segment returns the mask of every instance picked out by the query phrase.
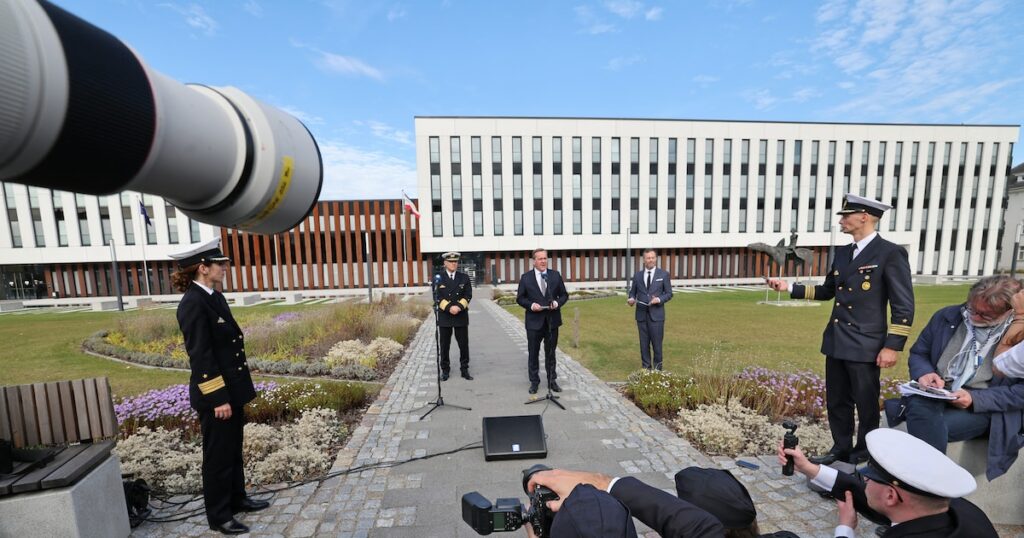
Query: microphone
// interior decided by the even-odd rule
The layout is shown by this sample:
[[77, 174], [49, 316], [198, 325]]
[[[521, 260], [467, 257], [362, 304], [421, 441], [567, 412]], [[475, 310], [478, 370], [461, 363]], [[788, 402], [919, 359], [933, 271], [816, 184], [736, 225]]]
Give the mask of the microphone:
[[440, 274], [435, 274], [434, 278], [431, 284], [433, 299], [435, 304], [438, 302], [437, 287], [441, 280]]

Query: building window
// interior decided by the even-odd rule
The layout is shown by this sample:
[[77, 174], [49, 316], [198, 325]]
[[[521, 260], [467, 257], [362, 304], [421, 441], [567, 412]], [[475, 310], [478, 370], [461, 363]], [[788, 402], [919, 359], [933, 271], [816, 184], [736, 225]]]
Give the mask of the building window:
[[694, 194], [695, 187], [694, 183], [695, 165], [695, 139], [689, 138], [687, 142], [686, 182], [686, 195], [685, 218], [686, 225], [685, 230], [686, 233], [693, 233], [694, 207], [694, 203], [695, 199]]
[[81, 244], [83, 246], [91, 246], [91, 242], [88, 219], [85, 194], [75, 194], [76, 210], [77, 219]]
[[802, 166], [802, 140], [794, 140], [793, 178], [791, 204], [791, 213], [788, 228], [793, 231], [797, 231], [800, 220], [799, 211], [799, 203]]
[[621, 215], [620, 209], [621, 199], [621, 175], [620, 171], [621, 161], [621, 143], [620, 138], [611, 138], [611, 230], [614, 235], [620, 233]]
[[776, 177], [774, 189], [773, 212], [773, 232], [781, 232], [781, 209], [783, 198], [783, 173], [785, 161], [784, 159], [785, 151], [785, 141], [779, 140], [777, 144], [776, 169]]
[[560, 236], [563, 232], [563, 211], [562, 207], [563, 201], [562, 150], [562, 142], [561, 137], [552, 137], [552, 174], [553, 182], [552, 186], [553, 196], [553, 233]]
[[443, 235], [443, 223], [441, 191], [440, 156], [440, 144], [439, 137], [429, 137], [430, 166], [431, 188], [431, 199], [432, 231], [434, 237], [439, 237]]
[[543, 165], [542, 150], [542, 141], [541, 137], [532, 137], [532, 143], [533, 165], [533, 183], [532, 187], [533, 195], [533, 223], [535, 235], [543, 235], [543, 190], [542, 169]]
[[741, 139], [740, 183], [739, 224], [739, 232], [743, 233], [747, 232], [747, 224], [748, 218], [747, 214], [748, 204], [748, 196], [750, 188], [750, 178], [749, 171], [750, 139]]
[[62, 247], [68, 246], [66, 216], [63, 204], [63, 194], [59, 191], [51, 191], [52, 201], [58, 236], [58, 245]]
[[667, 191], [667, 229], [668, 233], [676, 233], [676, 208], [677, 186], [677, 138], [670, 138], [669, 141]]
[[658, 175], [657, 171], [658, 165], [658, 138], [651, 138], [649, 141], [649, 166], [648, 215], [649, 233], [657, 233], [657, 228], [658, 216], [657, 212], [658, 204]]
[[20, 248], [23, 246], [19, 223], [15, 197], [10, 184], [3, 183], [2, 186], [4, 193], [4, 201], [10, 228], [12, 248]]
[[[139, 217], [141, 226], [145, 229], [146, 235], [146, 242], [151, 245], [157, 243], [157, 237], [156, 226], [152, 224], [147, 225], [144, 219], [140, 213]], [[150, 219], [151, 223], [154, 217], [155, 213], [154, 214], [155, 197], [151, 195], [142, 195], [142, 201], [145, 205], [146, 214]]]
[[192, 219], [188, 219], [189, 229], [190, 235], [190, 239], [192, 243], [196, 243], [200, 242], [201, 238], [200, 231], [200, 227], [198, 222]]
[[639, 232], [639, 155], [640, 151], [639, 146], [639, 138], [630, 138], [630, 224], [629, 233], [636, 234]]
[[833, 203], [835, 180], [835, 173], [836, 153], [837, 145], [836, 141], [830, 141], [828, 148], [828, 162], [826, 172], [826, 186], [825, 209], [824, 232], [830, 232], [833, 222]]
[[725, 139], [723, 143], [723, 156], [722, 175], [723, 179], [722, 190], [721, 213], [721, 225], [720, 230], [724, 233], [729, 231], [730, 210], [732, 167], [732, 139]]
[[870, 148], [870, 142], [866, 141], [862, 143], [862, 151], [860, 169], [859, 196], [867, 197], [867, 179]]
[[523, 197], [522, 164], [522, 141], [521, 137], [512, 137], [512, 144], [513, 185], [513, 222], [515, 235], [523, 235]]
[[850, 192], [851, 184], [851, 174], [853, 154], [853, 141], [847, 141], [845, 145], [845, 161], [843, 175], [843, 185], [842, 194], [845, 195]]
[[820, 144], [818, 140], [812, 141], [811, 152], [811, 160], [809, 184], [808, 209], [807, 222], [806, 231], [811, 232], [815, 231], [815, 225], [816, 211], [818, 188], [817, 189]]
[[36, 247], [46, 247], [39, 202], [39, 194], [42, 189], [35, 187], [28, 187], [29, 197], [29, 201], [31, 216], [31, 220]]
[[763, 139], [759, 141], [758, 185], [757, 188], [757, 211], [756, 232], [760, 233], [764, 231], [765, 192], [766, 186], [766, 173], [767, 161], [768, 141]]
[[592, 203], [591, 207], [592, 219], [592, 234], [601, 234], [601, 207], [602, 203], [601, 156], [601, 137], [592, 137], [592, 158], [591, 162], [592, 166], [591, 174], [592, 194]]
[[919, 142], [913, 142], [912, 145], [911, 159], [906, 213], [904, 227], [904, 231], [911, 231], [912, 229], [914, 210], [914, 200], [916, 189], [918, 169]]
[[471, 138], [471, 163], [473, 216], [474, 236], [483, 236], [483, 230], [482, 160], [481, 137], [475, 136]]
[[495, 236], [503, 236], [503, 198], [502, 175], [502, 159], [501, 138], [496, 136], [492, 138], [492, 179], [493, 211], [493, 227]]
[[179, 239], [177, 221], [177, 209], [165, 200], [165, 209], [169, 244], [179, 244]]
[[572, 142], [572, 208], [573, 234], [582, 234], [582, 187], [581, 180], [582, 158], [582, 141], [581, 137], [573, 137]]
[[[112, 244], [112, 226], [109, 207], [109, 198], [106, 196], [98, 196], [97, 198], [99, 209], [102, 236], [104, 246]], [[197, 239], [192, 242], [198, 242]]]
[[453, 236], [460, 237], [463, 235], [463, 196], [461, 166], [461, 137], [450, 137], [451, 171], [452, 204], [453, 212]]

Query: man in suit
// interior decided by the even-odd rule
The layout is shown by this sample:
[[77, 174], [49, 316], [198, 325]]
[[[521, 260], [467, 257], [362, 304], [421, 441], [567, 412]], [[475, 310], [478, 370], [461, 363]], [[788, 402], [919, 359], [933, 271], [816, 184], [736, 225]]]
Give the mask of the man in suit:
[[[837, 248], [833, 263], [822, 285], [812, 286], [789, 284], [780, 279], [768, 279], [768, 286], [779, 291], [789, 290], [791, 298], [826, 301], [835, 298], [832, 314], [824, 331], [821, 351], [826, 357], [826, 403], [829, 424], [834, 443], [828, 454], [811, 460], [825, 465], [841, 460], [856, 463], [866, 460], [865, 436], [879, 425], [880, 369], [892, 367], [903, 349], [910, 332], [914, 314], [914, 300], [908, 255], [904, 248], [885, 240], [875, 231], [880, 218], [890, 206], [848, 193], [839, 214], [841, 231], [852, 236], [854, 244]], [[855, 447], [853, 443], [855, 406], [858, 418]], [[886, 323], [887, 306], [891, 313], [890, 323]]]
[[788, 456], [793, 458], [794, 469], [809, 478], [812, 483], [827, 491], [838, 500], [839, 524], [834, 532], [836, 537], [853, 537], [857, 522], [857, 513], [880, 525], [890, 526], [883, 535], [887, 538], [896, 538], [908, 536], [935, 536], [965, 538], [997, 537], [996, 532], [988, 518], [977, 506], [962, 498], [975, 490], [977, 483], [971, 474], [927, 443], [899, 430], [885, 428], [874, 430], [865, 436], [869, 455], [868, 464], [859, 471], [859, 476], [844, 473], [827, 466], [811, 463], [798, 447], [790, 449], [779, 443], [777, 453], [780, 465], [785, 465]]
[[644, 269], [636, 272], [630, 286], [627, 304], [636, 307], [635, 317], [639, 333], [641, 360], [643, 369], [662, 370], [663, 359], [662, 346], [664, 334], [665, 316], [665, 305], [673, 296], [670, 278], [666, 271], [657, 267], [657, 252], [653, 249], [646, 249], [643, 254]]
[[469, 323], [468, 309], [472, 296], [472, 284], [468, 274], [458, 271], [460, 252], [448, 252], [443, 255], [445, 269], [435, 283], [438, 313], [437, 324], [439, 329], [440, 347], [441, 381], [448, 380], [450, 373], [450, 362], [449, 355], [453, 331], [459, 348], [461, 377], [468, 380], [474, 380], [469, 371], [468, 327]]
[[538, 248], [532, 254], [533, 269], [523, 274], [518, 285], [517, 296], [517, 303], [525, 309], [525, 324], [528, 340], [528, 374], [530, 383], [529, 394], [536, 394], [539, 384], [539, 352], [542, 341], [544, 345], [546, 379], [550, 390], [557, 392], [562, 391], [556, 381], [556, 350], [558, 338], [558, 328], [562, 323], [560, 308], [568, 302], [569, 297], [561, 276], [557, 271], [548, 269], [548, 257], [546, 249]]
[[249, 528], [234, 518], [235, 513], [262, 510], [270, 504], [266, 501], [252, 499], [246, 494], [243, 461], [244, 406], [257, 396], [246, 361], [242, 331], [236, 322], [224, 297], [214, 286], [223, 284], [229, 259], [219, 249], [219, 238], [184, 252], [170, 255], [177, 260], [178, 269], [172, 276], [174, 287], [184, 293], [177, 309], [177, 318], [183, 337], [190, 364], [189, 398], [191, 407], [197, 411], [201, 427], [203, 451], [202, 476], [205, 508], [210, 528], [225, 534], [241, 534], [249, 532]]

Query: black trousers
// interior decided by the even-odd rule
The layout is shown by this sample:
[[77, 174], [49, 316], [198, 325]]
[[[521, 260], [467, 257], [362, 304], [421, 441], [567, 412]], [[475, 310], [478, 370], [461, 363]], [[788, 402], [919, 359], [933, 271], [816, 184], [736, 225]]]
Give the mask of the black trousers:
[[558, 339], [558, 327], [548, 329], [547, 321], [544, 326], [538, 330], [527, 329], [528, 345], [528, 373], [531, 384], [539, 384], [540, 380], [539, 373], [539, 353], [542, 340], [544, 344], [546, 379], [549, 383], [557, 378], [556, 367], [556, 351]]
[[638, 320], [637, 325], [639, 334], [642, 368], [647, 369], [662, 370], [663, 362], [663, 342], [665, 321]]
[[244, 409], [232, 406], [232, 417], [226, 420], [217, 419], [212, 410], [199, 412], [202, 437], [203, 460], [202, 465], [203, 493], [208, 522], [212, 527], [227, 522], [233, 518], [233, 507], [240, 505], [246, 496], [243, 460], [243, 430], [245, 422]]
[[853, 442], [854, 426], [854, 408], [859, 419], [856, 434], [856, 449], [866, 449], [865, 438], [867, 433], [878, 428], [880, 416], [879, 404], [880, 382], [880, 369], [875, 362], [860, 362], [836, 359], [830, 356], [826, 360], [826, 399], [828, 420], [834, 443], [834, 449], [841, 451], [849, 451], [854, 448]]
[[460, 356], [460, 370], [464, 373], [468, 372], [470, 359], [468, 341], [468, 326], [454, 327], [439, 326], [440, 345], [440, 363], [442, 372], [446, 373], [450, 372], [450, 361], [449, 357], [452, 333], [454, 333], [459, 348]]

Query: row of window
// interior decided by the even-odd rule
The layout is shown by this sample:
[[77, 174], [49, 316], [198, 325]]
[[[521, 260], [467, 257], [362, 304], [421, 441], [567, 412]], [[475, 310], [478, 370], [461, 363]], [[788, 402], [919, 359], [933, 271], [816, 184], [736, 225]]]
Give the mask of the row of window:
[[[788, 198], [792, 231], [816, 231], [819, 175], [824, 185], [823, 209], [826, 215], [832, 215], [836, 188], [842, 194], [859, 185], [859, 194], [888, 202], [895, 208], [903, 177], [904, 142], [878, 142], [875, 174], [868, 173], [872, 141], [861, 142], [859, 174], [854, 176], [854, 141], [845, 141], [843, 168], [836, 169], [837, 141], [827, 141], [826, 154], [822, 155], [822, 141], [815, 140], [810, 143], [809, 166], [804, 167], [804, 141], [775, 140], [774, 197], [766, 197], [769, 139], [758, 140], [756, 170], [750, 170], [750, 139], [740, 140], [738, 203], [733, 202], [733, 139], [722, 139], [721, 188], [720, 207], [713, 207], [715, 139], [704, 139], [703, 200], [695, 198], [696, 138], [687, 138], [686, 149], [684, 224], [686, 233], [694, 233], [695, 220], [702, 225], [703, 233], [712, 233], [714, 210], [721, 213], [719, 232], [730, 233], [730, 209], [746, 212], [749, 204], [756, 204], [754, 224], [756, 232], [765, 232], [765, 211], [771, 211], [773, 232], [782, 232], [783, 210]], [[667, 139], [667, 200], [659, 202], [659, 138], [648, 139], [648, 233], [657, 233], [659, 206], [667, 211], [667, 233], [676, 233], [676, 180], [677, 138]], [[908, 175], [908, 199], [903, 216], [894, 209], [888, 216], [890, 231], [913, 229], [915, 196], [919, 175], [924, 177], [922, 229], [927, 221], [936, 163], [936, 142], [927, 142], [927, 160], [919, 167], [920, 142], [911, 142]], [[493, 198], [493, 235], [503, 235], [505, 226], [502, 180], [502, 137], [490, 137]], [[532, 137], [533, 234], [544, 234], [543, 193], [544, 148], [541, 137]], [[443, 236], [440, 137], [429, 137], [433, 236]], [[562, 235], [563, 211], [562, 188], [562, 137], [550, 137], [553, 203], [552, 234]], [[629, 138], [629, 231], [639, 233], [640, 191], [640, 138]], [[601, 137], [591, 137], [591, 233], [602, 234]], [[463, 236], [461, 137], [450, 137], [453, 210], [452, 235]], [[472, 147], [473, 235], [484, 236], [481, 136], [470, 137]], [[954, 188], [967, 185], [968, 171], [973, 177], [970, 205], [972, 223], [981, 181], [985, 143], [977, 142], [973, 171], [966, 170], [968, 142], [959, 143], [959, 161]], [[522, 137], [512, 137], [513, 234], [523, 235]], [[572, 137], [572, 233], [582, 234], [582, 137]], [[610, 138], [611, 204], [610, 232], [620, 234], [621, 138]], [[939, 189], [940, 211], [945, 210], [947, 186], [951, 178], [949, 165], [954, 149], [953, 142], [945, 142]], [[996, 177], [1000, 143], [992, 143], [987, 177]], [[800, 191], [803, 180], [808, 184], [806, 221], [800, 214]], [[786, 154], [792, 156], [791, 191], [787, 199], [785, 180]], [[990, 212], [995, 191], [995, 181], [989, 181], [985, 208]], [[888, 181], [884, 179], [886, 162], [892, 152], [894, 165]], [[960, 205], [965, 196], [956, 196], [954, 227], [958, 226]], [[737, 231], [747, 233], [748, 220], [740, 218]], [[823, 219], [823, 232], [831, 231], [832, 218]], [[876, 179], [875, 191], [868, 194], [869, 176]], [[1012, 143], [1007, 154], [1007, 169], [1012, 159]], [[702, 211], [702, 219], [695, 219], [695, 211]], [[819, 159], [826, 162], [819, 170]]]
[[[164, 226], [170, 244], [179, 244], [178, 219], [178, 209], [157, 196], [143, 195], [141, 205], [145, 207], [145, 214], [150, 218], [151, 224], [144, 223], [138, 195], [126, 193], [109, 196], [93, 196], [73, 193], [74, 205], [65, 204], [64, 192], [31, 186], [27, 188], [28, 193], [30, 222], [35, 245], [39, 247], [56, 246], [63, 247], [68, 246], [68, 219], [77, 220], [80, 243], [83, 246], [108, 245], [113, 241], [110, 203], [119, 203], [124, 222], [118, 225], [123, 233], [126, 245], [136, 245], [136, 234], [141, 226], [144, 231], [146, 244], [157, 244], [157, 226]], [[16, 249], [24, 246], [15, 194], [15, 185], [0, 183], [3, 194], [4, 209], [8, 220], [11, 245]], [[52, 220], [57, 232], [57, 245], [47, 244], [39, 202], [40, 198], [50, 196], [53, 210]], [[88, 206], [93, 200], [98, 208], [102, 241], [91, 236], [88, 220]], [[200, 241], [199, 223], [182, 215], [186, 219], [191, 243]], [[166, 217], [161, 223], [154, 219], [154, 204], [164, 203]]]

